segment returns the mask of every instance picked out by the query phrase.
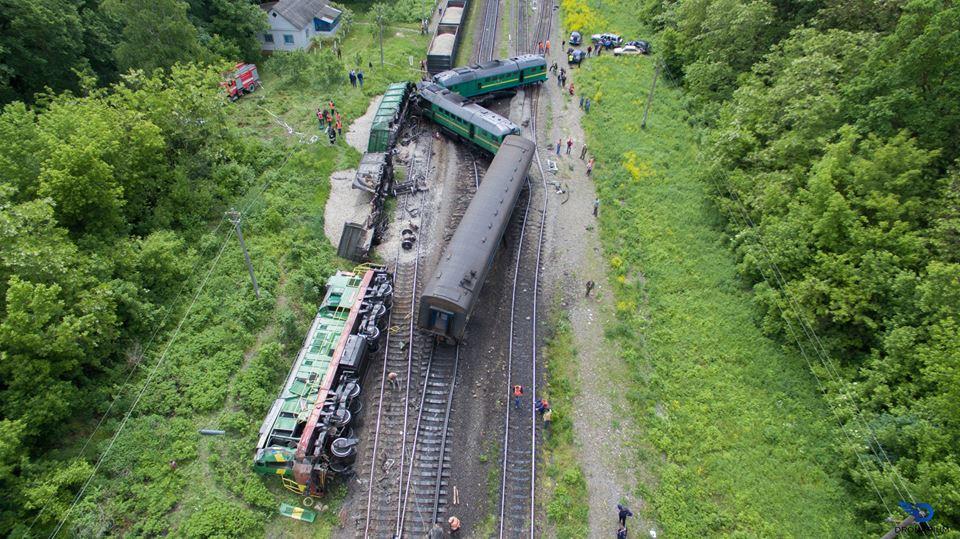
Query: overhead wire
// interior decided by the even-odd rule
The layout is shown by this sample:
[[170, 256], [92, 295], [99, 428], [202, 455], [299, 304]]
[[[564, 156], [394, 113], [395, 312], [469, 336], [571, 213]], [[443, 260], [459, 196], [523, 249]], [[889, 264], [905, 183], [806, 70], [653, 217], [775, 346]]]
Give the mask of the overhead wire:
[[197, 289], [190, 304], [175, 329], [159, 358], [149, 373], [142, 387], [124, 416], [118, 428], [112, 437], [108, 445], [97, 461], [92, 471], [69, 507], [50, 536], [51, 538], [56, 537], [69, 518], [70, 514], [79, 502], [116, 442], [159, 369], [165, 361], [169, 351], [179, 335], [183, 326], [193, 309], [200, 295], [217, 266], [221, 257], [229, 242], [232, 231], [228, 231], [225, 235], [219, 250], [210, 267]]
[[[826, 389], [808, 357], [805, 350], [796, 334], [780, 298], [786, 299], [801, 330], [810, 343], [819, 360], [839, 388], [843, 383], [814, 328], [803, 316], [799, 303], [787, 290], [786, 281], [764, 241], [761, 232], [750, 216], [743, 202], [726, 181], [726, 191], [720, 186], [715, 174], [709, 174], [719, 194], [734, 202], [742, 217], [742, 221], [731, 215], [741, 228], [753, 230], [757, 239], [757, 243], [762, 249], [775, 281], [773, 284], [761, 264], [757, 265], [765, 282], [780, 293], [777, 302], [777, 306], [809, 369], [816, 379], [821, 392], [826, 395]], [[881, 445], [875, 433], [862, 416], [862, 411], [851, 398], [843, 395], [853, 408], [852, 417], [861, 424], [868, 434], [867, 446], [877, 460], [876, 468], [881, 477], [885, 476], [883, 462], [894, 474], [887, 474], [892, 487], [903, 500], [904, 490], [912, 502], [916, 504], [916, 499]], [[858, 451], [857, 457], [868, 479], [889, 515], [894, 515], [881, 493]], [[836, 408], [827, 402], [848, 442], [853, 443], [852, 439]]]

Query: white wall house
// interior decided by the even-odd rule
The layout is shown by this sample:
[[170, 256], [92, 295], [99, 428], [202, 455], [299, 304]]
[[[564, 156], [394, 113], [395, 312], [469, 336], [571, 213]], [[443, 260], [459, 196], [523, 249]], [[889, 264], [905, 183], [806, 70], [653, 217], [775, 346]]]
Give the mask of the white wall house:
[[263, 51], [288, 51], [304, 49], [309, 45], [312, 37], [317, 35], [328, 37], [335, 35], [338, 29], [342, 12], [330, 6], [326, 0], [281, 0], [264, 3], [259, 6], [267, 12], [270, 28], [259, 36]]

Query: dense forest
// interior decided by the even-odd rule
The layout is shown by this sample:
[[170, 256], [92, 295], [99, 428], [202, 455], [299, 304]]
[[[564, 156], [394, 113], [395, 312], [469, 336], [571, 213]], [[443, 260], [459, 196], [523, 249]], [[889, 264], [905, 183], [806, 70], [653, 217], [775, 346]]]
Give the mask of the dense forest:
[[[960, 7], [950, 0], [799, 2], [776, 0], [657, 0], [644, 3], [645, 13], [658, 27], [665, 73], [686, 88], [694, 118], [708, 129], [703, 179], [716, 194], [745, 277], [753, 283], [764, 329], [799, 347], [809, 359], [849, 437], [843, 441], [846, 476], [864, 493], [857, 506], [868, 521], [885, 514], [901, 499], [930, 502], [954, 529], [960, 526], [960, 265]], [[886, 508], [874, 491], [886, 495]]]

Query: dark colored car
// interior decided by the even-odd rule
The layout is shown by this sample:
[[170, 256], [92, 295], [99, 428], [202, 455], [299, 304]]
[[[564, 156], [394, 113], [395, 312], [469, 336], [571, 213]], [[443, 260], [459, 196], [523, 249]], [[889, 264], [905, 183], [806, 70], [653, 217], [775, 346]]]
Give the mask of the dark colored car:
[[582, 36], [579, 32], [573, 31], [575, 32], [571, 32], [569, 39], [569, 44], [575, 46], [579, 46], [582, 42]]
[[644, 55], [652, 53], [650, 43], [642, 40], [633, 40], [635, 41], [630, 41], [625, 44], [628, 45], [634, 46], [641, 50]]
[[568, 63], [570, 65], [577, 65], [581, 63], [586, 56], [586, 52], [578, 49], [568, 49], [567, 53]]

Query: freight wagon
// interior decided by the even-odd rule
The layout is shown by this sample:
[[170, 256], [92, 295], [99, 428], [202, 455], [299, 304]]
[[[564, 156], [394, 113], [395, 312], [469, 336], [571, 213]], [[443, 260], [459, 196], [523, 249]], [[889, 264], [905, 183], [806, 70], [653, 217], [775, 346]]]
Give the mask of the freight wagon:
[[427, 59], [427, 71], [432, 74], [451, 69], [454, 64], [458, 46], [464, 32], [464, 25], [468, 4], [468, 0], [447, 0], [435, 34], [428, 48]]
[[279, 475], [285, 487], [300, 494], [318, 495], [324, 492], [331, 477], [349, 472], [355, 460], [357, 440], [352, 427], [361, 411], [361, 386], [368, 352], [376, 351], [392, 300], [392, 277], [384, 268], [371, 268], [356, 272], [339, 271], [328, 280], [325, 296], [283, 387], [262, 424], [253, 462], [254, 471], [262, 474]]

